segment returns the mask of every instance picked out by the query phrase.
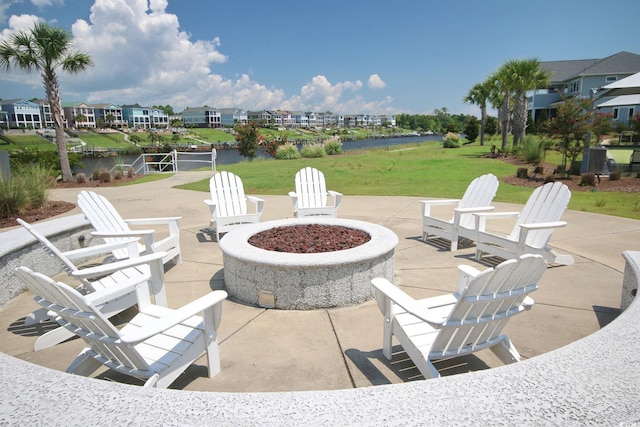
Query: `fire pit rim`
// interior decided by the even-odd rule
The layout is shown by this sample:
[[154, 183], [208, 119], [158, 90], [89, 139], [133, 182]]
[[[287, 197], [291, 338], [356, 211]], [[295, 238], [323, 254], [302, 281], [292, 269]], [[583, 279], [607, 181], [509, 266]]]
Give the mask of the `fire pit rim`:
[[[268, 221], [247, 225], [231, 231], [222, 237], [219, 244], [221, 251], [245, 262], [254, 262], [266, 265], [297, 266], [304, 266], [309, 267], [330, 265], [338, 263], [346, 263], [359, 262], [394, 249], [398, 243], [398, 236], [387, 228], [380, 225], [357, 220], [338, 218], [317, 218], [307, 217]], [[333, 225], [347, 227], [363, 231], [370, 235], [370, 241], [356, 247], [339, 251], [307, 254], [271, 251], [256, 247], [248, 243], [249, 238], [253, 235], [272, 228], [306, 224]]]

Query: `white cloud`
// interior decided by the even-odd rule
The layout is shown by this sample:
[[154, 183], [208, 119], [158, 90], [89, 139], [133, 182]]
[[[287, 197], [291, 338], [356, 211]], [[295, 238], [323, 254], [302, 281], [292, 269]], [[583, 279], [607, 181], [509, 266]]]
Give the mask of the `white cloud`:
[[368, 84], [369, 88], [376, 89], [381, 89], [385, 87], [386, 87], [386, 83], [382, 80], [378, 74], [371, 74], [368, 80]]
[[[251, 110], [280, 108], [291, 110], [378, 113], [389, 108], [390, 97], [381, 101], [369, 102], [356, 94], [364, 87], [360, 80], [331, 83], [324, 75], [317, 75], [300, 88], [300, 93], [286, 96], [283, 89], [266, 86], [252, 79], [248, 71], [240, 70], [234, 78], [215, 73], [215, 65], [227, 62], [227, 55], [221, 52], [222, 42], [218, 37], [208, 40], [192, 40], [189, 33], [181, 31], [177, 15], [166, 12], [168, 0], [95, 0], [88, 19], [78, 19], [71, 28], [74, 39], [73, 49], [88, 52], [95, 66], [80, 75], [59, 74], [62, 90], [63, 101], [86, 101], [92, 103], [111, 102], [121, 104], [139, 103], [143, 105], [171, 104], [177, 112], [188, 106], [239, 107]], [[10, 29], [4, 32], [30, 28], [38, 17], [31, 15], [10, 17]], [[0, 75], [0, 81], [7, 80], [35, 85], [40, 84], [38, 74], [29, 77]], [[367, 80], [369, 87], [383, 88], [385, 84], [376, 73]], [[48, 5], [62, 0], [32, 0], [34, 4]]]

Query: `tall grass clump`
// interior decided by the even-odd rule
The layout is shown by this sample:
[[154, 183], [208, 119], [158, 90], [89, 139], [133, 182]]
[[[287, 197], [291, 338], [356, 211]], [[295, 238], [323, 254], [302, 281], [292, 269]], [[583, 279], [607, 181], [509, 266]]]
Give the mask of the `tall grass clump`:
[[325, 157], [327, 154], [323, 145], [321, 144], [314, 144], [308, 145], [303, 147], [300, 151], [301, 156], [305, 158], [318, 158]]
[[297, 159], [301, 157], [296, 146], [291, 143], [286, 143], [277, 148], [275, 158], [279, 160]]
[[537, 164], [541, 162], [543, 157], [544, 142], [530, 137], [526, 137], [521, 143], [518, 147], [518, 157], [525, 162], [533, 164]]
[[343, 153], [342, 144], [339, 140], [333, 139], [329, 140], [324, 143], [324, 148], [327, 155], [336, 155], [341, 154]]
[[0, 182], [0, 217], [7, 218], [17, 215], [24, 210], [43, 206], [47, 199], [47, 189], [53, 185], [55, 181], [52, 169], [37, 165], [29, 165], [17, 171], [10, 180]]
[[446, 148], [459, 148], [461, 144], [460, 140], [460, 136], [456, 133], [448, 132], [448, 133], [444, 135], [443, 142], [443, 147]]

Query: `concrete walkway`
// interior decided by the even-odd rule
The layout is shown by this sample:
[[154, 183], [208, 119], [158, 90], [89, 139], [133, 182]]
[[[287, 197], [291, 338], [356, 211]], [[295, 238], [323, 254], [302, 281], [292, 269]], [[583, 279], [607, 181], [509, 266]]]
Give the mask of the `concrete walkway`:
[[[302, 311], [268, 310], [229, 300], [224, 303], [222, 326], [219, 331], [222, 372], [211, 381], [206, 377], [203, 358], [173, 384], [172, 389], [242, 392], [269, 391], [330, 390], [412, 381], [422, 378], [400, 346], [396, 346], [393, 361], [387, 361], [382, 355], [382, 317], [373, 300], [356, 306], [322, 310]], [[512, 319], [506, 331], [524, 358], [530, 358], [573, 342], [599, 329], [618, 315], [624, 266], [623, 250], [640, 250], [640, 221], [569, 211], [563, 217], [569, 225], [554, 232], [551, 243], [559, 252], [574, 255], [576, 265], [550, 267], [541, 280], [539, 290], [532, 295], [536, 302], [532, 310]], [[161, 181], [133, 186], [95, 189], [113, 203], [124, 217], [182, 216], [181, 226], [182, 264], [169, 267], [165, 275], [170, 307], [178, 307], [214, 289], [224, 288], [222, 254], [216, 242], [203, 230], [208, 224], [208, 209], [203, 203], [207, 193], [173, 189], [175, 185], [209, 177], [212, 172], [186, 172]], [[446, 250], [446, 244], [421, 242], [420, 197], [370, 197], [345, 195], [338, 216], [380, 224], [394, 231], [400, 239], [395, 254], [395, 283], [415, 297], [420, 298], [454, 292], [457, 278], [456, 265], [467, 263], [481, 270], [491, 265], [492, 260], [480, 263], [474, 260], [474, 248], [468, 245], [454, 254]], [[0, 312], [0, 351], [18, 358], [63, 371], [84, 345], [78, 338], [34, 354], [32, 346], [42, 328], [25, 328], [21, 319], [36, 307], [28, 293], [23, 293]], [[489, 350], [472, 356], [441, 362], [437, 366], [443, 376], [502, 365]], [[292, 205], [288, 196], [262, 196], [266, 200], [263, 221], [292, 217]], [[75, 202], [79, 189], [52, 190], [51, 199]], [[521, 206], [497, 203], [497, 210], [518, 210]], [[100, 371], [99, 378], [115, 378], [113, 373]], [[124, 312], [120, 320], [125, 321], [130, 312]], [[510, 229], [512, 225], [504, 223], [503, 229]], [[57, 279], [69, 281], [62, 275]], [[68, 215], [80, 212], [77, 208]]]

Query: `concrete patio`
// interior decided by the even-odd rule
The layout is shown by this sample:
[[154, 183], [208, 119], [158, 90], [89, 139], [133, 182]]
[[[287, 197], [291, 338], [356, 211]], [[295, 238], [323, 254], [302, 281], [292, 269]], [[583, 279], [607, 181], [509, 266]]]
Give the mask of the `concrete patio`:
[[[306, 311], [293, 311], [266, 309], [226, 300], [219, 337], [222, 372], [212, 380], [207, 379], [203, 358], [174, 383], [172, 388], [184, 390], [232, 392], [259, 392], [344, 389], [412, 381], [423, 379], [398, 345], [390, 363], [382, 355], [382, 316], [373, 300], [356, 306]], [[557, 349], [597, 331], [618, 316], [625, 263], [621, 255], [624, 250], [640, 250], [640, 221], [567, 210], [563, 217], [568, 223], [567, 227], [554, 231], [550, 244], [560, 252], [573, 255], [576, 262], [573, 266], [550, 267], [541, 280], [539, 290], [532, 295], [536, 303], [532, 310], [514, 318], [505, 329], [525, 360]], [[97, 192], [107, 197], [124, 217], [182, 216], [181, 226], [182, 264], [170, 266], [165, 275], [170, 307], [178, 307], [212, 290], [224, 288], [222, 254], [217, 243], [203, 230], [208, 224], [208, 209], [203, 203], [206, 193], [173, 189], [175, 185], [209, 177], [211, 172], [188, 172], [157, 182], [125, 187], [97, 188]], [[449, 252], [446, 244], [426, 243], [421, 240], [420, 197], [370, 197], [345, 195], [338, 216], [384, 225], [398, 235], [399, 243], [395, 252], [395, 283], [417, 299], [455, 291], [458, 264], [469, 264], [481, 270], [490, 266], [492, 261], [479, 263], [473, 259], [474, 248], [468, 245], [456, 253]], [[0, 310], [0, 351], [20, 359], [63, 371], [83, 346], [82, 340], [74, 339], [49, 349], [33, 352], [33, 343], [43, 328], [24, 327], [21, 320], [37, 306], [26, 291]], [[489, 350], [475, 355], [437, 363], [443, 376], [502, 365]], [[263, 221], [292, 217], [292, 205], [288, 196], [261, 196], [266, 200]], [[52, 190], [51, 199], [75, 202], [78, 189]], [[496, 203], [497, 210], [519, 210], [517, 205]], [[113, 373], [100, 371], [99, 378], [113, 379]], [[124, 312], [118, 320], [125, 321], [130, 312]], [[508, 230], [512, 224], [504, 222], [500, 228]], [[69, 215], [80, 213], [76, 207]], [[61, 275], [57, 279], [65, 281], [68, 277]]]

